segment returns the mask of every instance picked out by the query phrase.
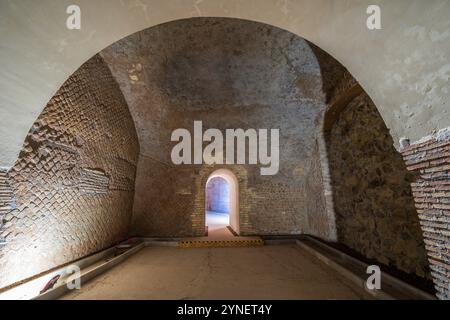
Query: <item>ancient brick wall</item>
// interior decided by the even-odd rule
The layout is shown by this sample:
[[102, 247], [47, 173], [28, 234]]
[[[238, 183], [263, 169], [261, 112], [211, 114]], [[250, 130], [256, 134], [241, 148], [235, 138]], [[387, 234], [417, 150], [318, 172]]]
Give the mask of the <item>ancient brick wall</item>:
[[438, 297], [442, 299], [450, 299], [450, 178], [450, 140], [448, 130], [421, 143], [414, 144], [403, 149], [402, 154], [408, 169], [417, 174], [417, 179], [411, 184], [423, 234], [431, 271]]
[[[299, 234], [305, 229], [318, 236], [327, 235], [328, 229], [328, 219], [320, 220], [320, 213], [315, 209], [322, 209], [321, 180], [311, 178], [309, 174], [316, 176], [319, 166], [315, 158], [316, 150], [311, 150], [312, 160], [299, 159], [296, 155], [297, 147], [292, 147], [281, 155], [280, 173], [276, 176], [261, 176], [259, 166], [239, 165], [197, 165], [175, 166], [169, 160], [163, 161], [141, 155], [138, 166], [136, 200], [134, 208], [133, 226], [136, 234], [150, 236], [183, 236], [202, 235], [204, 231], [205, 194], [206, 182], [210, 174], [218, 168], [227, 168], [234, 172], [239, 181], [239, 195], [241, 234]], [[233, 126], [225, 116], [212, 112], [208, 116], [202, 115], [205, 127], [224, 128]], [[183, 128], [192, 129], [194, 117], [187, 115], [175, 119], [183, 119], [182, 123], [173, 124], [173, 128]], [[285, 137], [280, 141], [286, 146], [290, 141], [295, 142], [297, 138], [294, 125], [292, 132], [284, 131]], [[288, 120], [288, 113], [274, 126], [284, 128], [282, 122], [289, 124], [295, 120], [295, 116]], [[159, 150], [170, 155], [170, 150]], [[171, 136], [159, 135], [168, 140]], [[251, 115], [246, 115], [247, 120], [252, 120]], [[304, 217], [307, 211], [310, 219]], [[312, 197], [311, 190], [316, 192]]]
[[191, 213], [193, 209], [193, 181], [195, 173], [194, 169], [190, 166], [182, 167], [178, 167], [169, 162], [165, 162], [141, 155], [139, 158], [136, 180], [136, 184], [135, 199], [143, 199], [140, 201], [134, 201], [133, 212], [132, 234], [142, 236], [150, 236], [159, 237], [176, 236], [183, 237], [195, 235], [204, 235], [204, 228], [200, 231], [195, 232], [192, 226]]
[[[371, 99], [364, 93], [360, 93], [350, 98], [350, 102], [344, 100], [344, 106], [339, 113], [333, 115], [334, 121], [326, 136], [338, 238], [339, 242], [368, 258], [409, 274], [425, 277], [429, 275], [424, 244], [410, 186], [413, 176], [407, 171], [401, 156], [395, 149], [388, 130]], [[341, 95], [346, 96], [351, 87], [342, 86]]]
[[[5, 243], [4, 236], [2, 228], [4, 224], [6, 215], [10, 210], [12, 205], [13, 197], [12, 191], [8, 181], [7, 170], [0, 170], [0, 247]], [[0, 255], [1, 257], [1, 252]]]
[[[328, 216], [321, 213], [324, 208], [320, 165], [315, 138], [319, 127], [316, 121], [326, 107], [319, 64], [308, 43], [303, 39], [287, 32], [267, 25], [233, 19], [200, 18], [176, 21], [145, 30], [124, 39], [101, 52], [123, 92], [135, 121], [141, 147], [137, 176], [133, 221], [133, 233], [146, 236], [191, 236], [204, 234], [205, 186], [210, 173], [219, 168], [227, 168], [234, 172], [239, 179], [240, 234], [292, 234], [309, 233], [327, 238], [330, 228]], [[173, 165], [170, 158], [171, 148], [177, 143], [169, 141], [172, 131], [179, 128], [192, 129], [194, 120], [203, 120], [203, 129], [216, 128], [220, 130], [240, 128], [245, 129], [280, 129], [280, 172], [275, 176], [261, 176], [259, 166], [231, 165], [225, 166]]]
[[71, 76], [51, 100], [30, 130], [17, 161], [7, 174], [0, 173], [0, 206], [5, 223], [0, 230], [6, 243], [0, 250], [0, 288], [15, 282], [103, 249], [125, 238], [131, 221], [136, 165], [139, 148], [135, 128], [122, 93], [107, 67], [99, 56], [95, 56]]
[[[313, 155], [309, 161], [308, 166], [308, 173], [305, 177], [305, 182], [303, 185], [305, 197], [305, 202], [304, 206], [305, 218], [304, 225], [309, 234], [328, 240], [335, 240], [335, 222], [334, 211], [330, 212], [327, 211], [325, 197], [326, 185], [324, 184], [322, 166], [328, 165], [328, 163], [322, 163], [320, 158], [321, 156], [318, 144], [318, 137], [315, 137], [316, 143], [314, 147]], [[315, 197], [307, 196], [311, 194], [315, 194]]]

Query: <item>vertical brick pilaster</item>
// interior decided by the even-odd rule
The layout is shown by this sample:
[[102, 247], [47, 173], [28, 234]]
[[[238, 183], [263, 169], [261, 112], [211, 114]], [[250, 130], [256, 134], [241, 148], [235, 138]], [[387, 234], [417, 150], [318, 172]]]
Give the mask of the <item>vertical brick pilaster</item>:
[[409, 146], [401, 151], [408, 170], [413, 171], [418, 173], [418, 179], [412, 185], [412, 189], [416, 207], [418, 212], [431, 271], [438, 298], [447, 300], [450, 299], [450, 138], [442, 139], [431, 138], [427, 141]]

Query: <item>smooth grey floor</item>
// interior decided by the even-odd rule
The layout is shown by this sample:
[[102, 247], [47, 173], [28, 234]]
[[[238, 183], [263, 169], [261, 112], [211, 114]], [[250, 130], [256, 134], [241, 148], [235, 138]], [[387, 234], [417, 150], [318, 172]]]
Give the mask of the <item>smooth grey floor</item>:
[[340, 275], [296, 245], [272, 245], [259, 247], [237, 248], [198, 248], [184, 249], [173, 247], [146, 247], [119, 265], [82, 286], [81, 290], [76, 290], [66, 295], [62, 299], [362, 299], [367, 297], [363, 290], [343, 279]]

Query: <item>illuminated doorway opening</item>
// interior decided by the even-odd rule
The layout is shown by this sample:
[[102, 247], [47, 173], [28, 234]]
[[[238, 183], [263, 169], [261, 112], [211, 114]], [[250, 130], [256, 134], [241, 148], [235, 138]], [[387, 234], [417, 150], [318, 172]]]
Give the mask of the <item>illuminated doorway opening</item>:
[[211, 174], [206, 183], [205, 190], [205, 223], [207, 230], [208, 236], [230, 236], [237, 235], [239, 231], [238, 214], [238, 184], [237, 179], [231, 171], [224, 169], [219, 169]]

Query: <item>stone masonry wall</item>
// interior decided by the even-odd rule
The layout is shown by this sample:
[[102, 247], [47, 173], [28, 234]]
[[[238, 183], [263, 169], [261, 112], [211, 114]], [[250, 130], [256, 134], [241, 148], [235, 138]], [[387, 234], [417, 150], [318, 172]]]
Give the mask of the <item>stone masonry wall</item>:
[[51, 100], [30, 130], [17, 161], [7, 174], [0, 173], [0, 208], [8, 207], [1, 211], [4, 223], [0, 232], [6, 243], [0, 250], [0, 288], [55, 267], [101, 250], [126, 238], [131, 218], [137, 157], [139, 150], [135, 128], [122, 93], [107, 67], [99, 56], [95, 56], [71, 76]]
[[[406, 168], [401, 156], [395, 149], [388, 130], [371, 99], [364, 93], [360, 93], [348, 103], [338, 115], [327, 137], [328, 157], [332, 183], [338, 242], [371, 259], [406, 273], [426, 278], [429, 274], [424, 244], [410, 185], [413, 178]], [[345, 88], [341, 91], [345, 95]]]
[[432, 276], [437, 294], [438, 298], [450, 300], [450, 178], [450, 140], [448, 132], [443, 132], [435, 137], [431, 138], [426, 141], [409, 146], [402, 150], [402, 154], [408, 169], [417, 174], [417, 179], [411, 184], [423, 234]]

